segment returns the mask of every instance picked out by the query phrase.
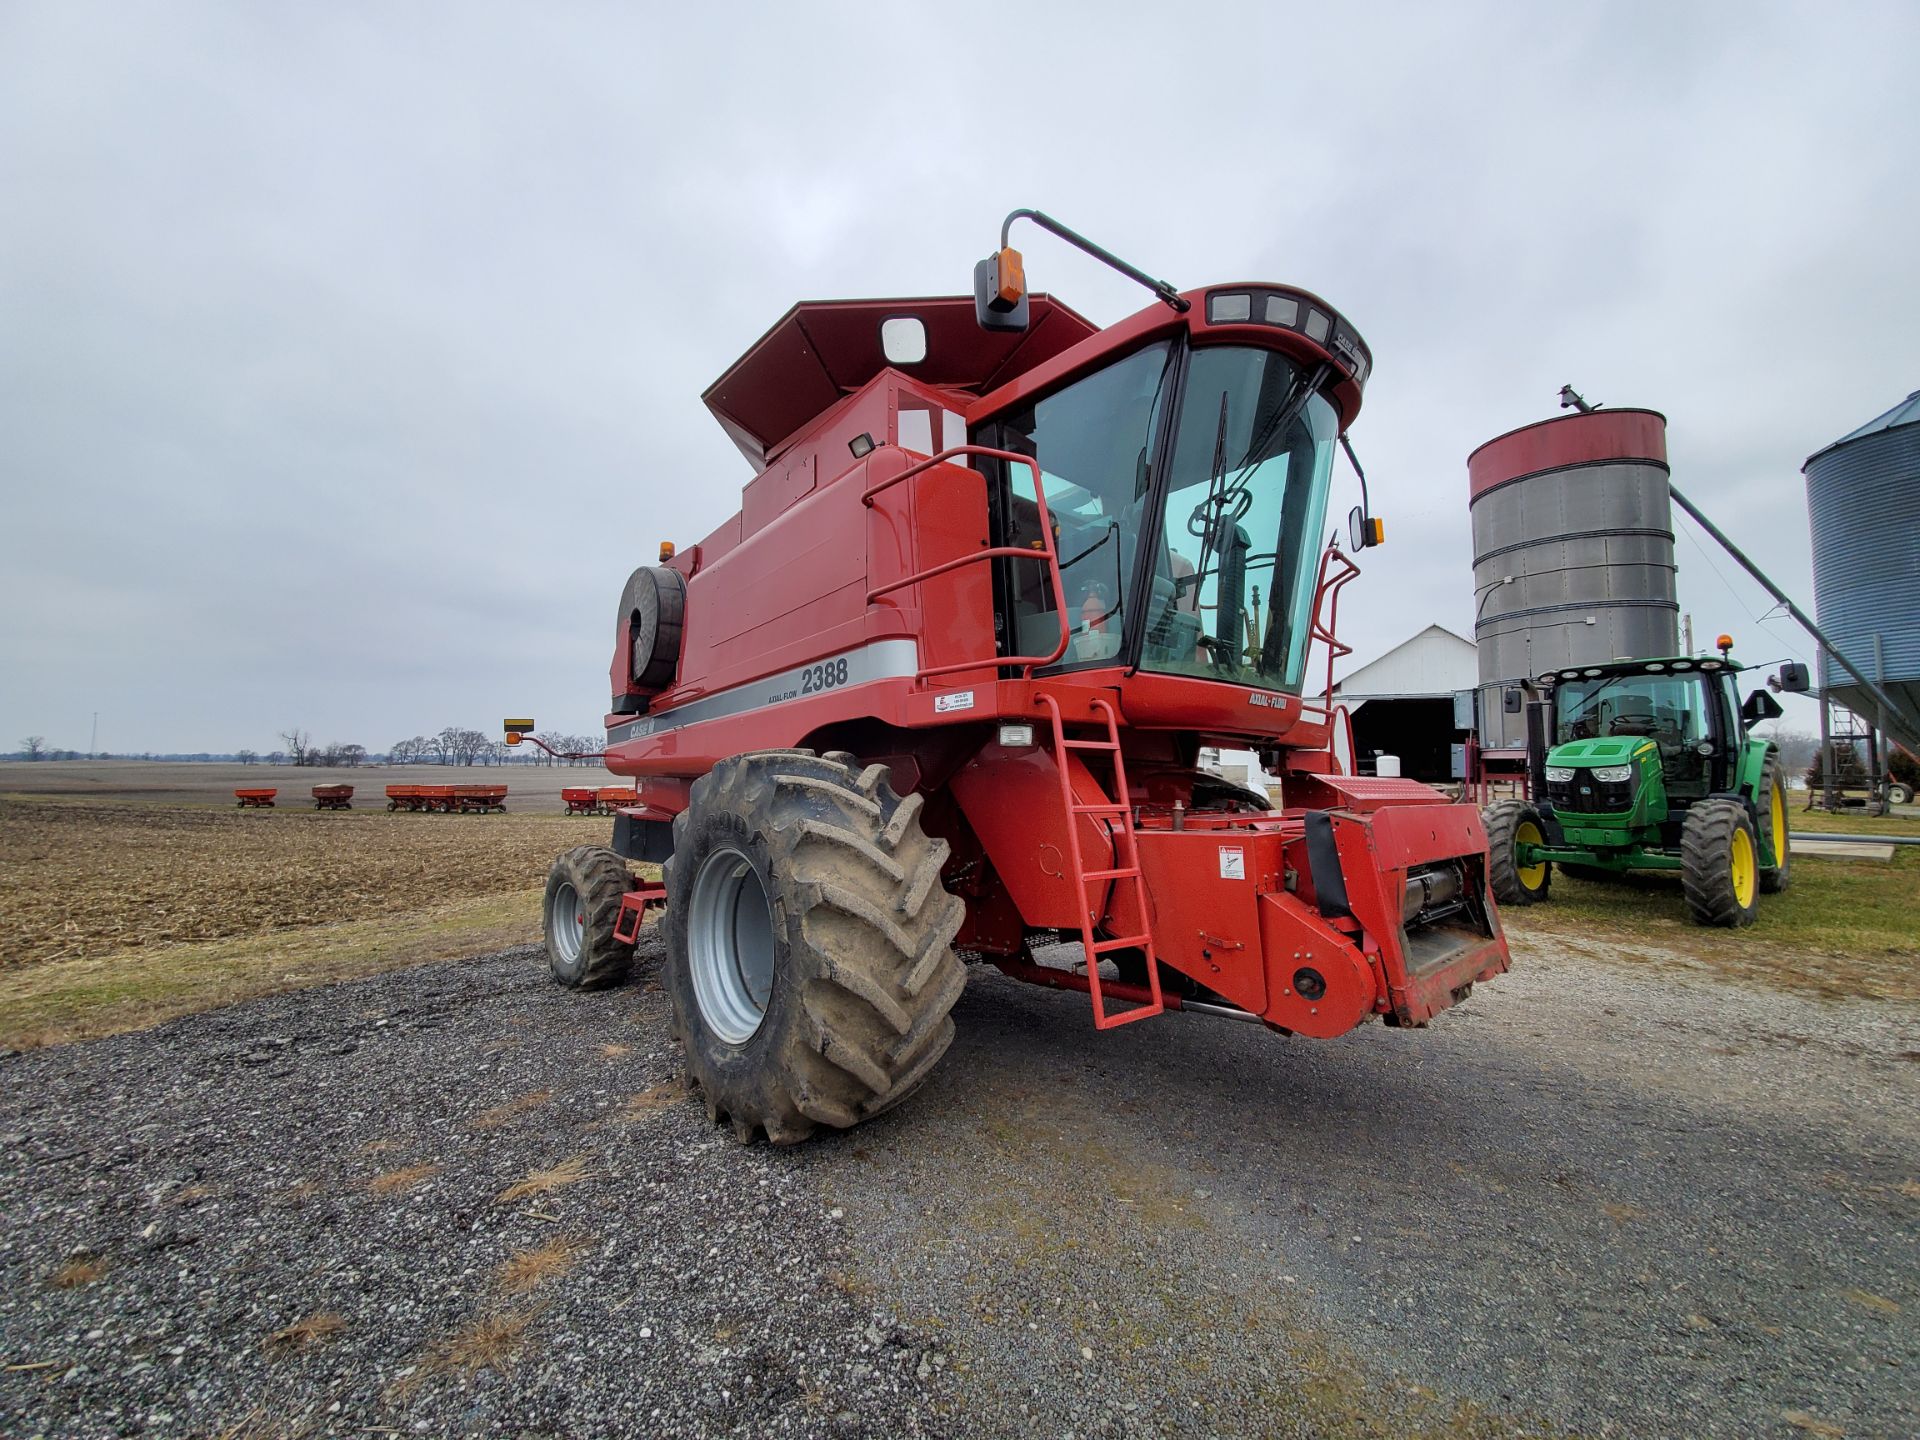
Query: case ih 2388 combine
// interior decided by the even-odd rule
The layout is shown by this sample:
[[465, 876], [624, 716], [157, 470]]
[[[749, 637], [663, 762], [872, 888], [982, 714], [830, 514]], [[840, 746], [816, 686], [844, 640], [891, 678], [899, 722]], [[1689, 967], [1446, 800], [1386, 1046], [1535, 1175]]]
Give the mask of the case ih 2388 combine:
[[[798, 304], [708, 390], [704, 401], [755, 467], [738, 512], [705, 539], [632, 574], [617, 610], [606, 766], [635, 780], [640, 801], [616, 815], [613, 848], [580, 847], [556, 861], [546, 891], [545, 937], [553, 974], [580, 989], [622, 978], [647, 909], [664, 903], [665, 980], [691, 1072], [715, 1121], [782, 1143], [874, 1116], [913, 1092], [948, 1048], [967, 953], [1022, 979], [1086, 992], [1099, 1029], [1183, 1008], [1259, 1022], [1282, 1034], [1333, 1038], [1372, 1018], [1417, 1027], [1507, 966], [1478, 811], [1411, 781], [1340, 774], [1329, 742], [1337, 717], [1301, 698], [1311, 640], [1332, 652], [1337, 591], [1357, 568], [1322, 536], [1334, 453], [1358, 413], [1371, 355], [1349, 323], [1314, 295], [1252, 282], [1178, 293], [1035, 213], [1016, 211], [1151, 288], [1153, 306], [1103, 331], [1024, 283], [1019, 255], [1005, 246], [976, 269], [974, 298]], [[1252, 747], [1284, 781], [1284, 808], [1197, 768], [1202, 745]], [[1035, 964], [1030, 945], [1077, 937], [1085, 962], [1071, 970]], [[628, 860], [664, 862], [664, 885], [636, 882]], [[1379, 539], [1379, 524], [1356, 510], [1353, 544]]]

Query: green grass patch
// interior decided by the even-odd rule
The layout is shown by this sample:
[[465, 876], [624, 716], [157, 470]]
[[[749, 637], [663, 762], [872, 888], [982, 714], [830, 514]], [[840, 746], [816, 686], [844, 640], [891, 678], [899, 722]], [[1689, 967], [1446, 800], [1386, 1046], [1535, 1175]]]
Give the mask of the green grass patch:
[[269, 994], [364, 976], [413, 964], [471, 956], [538, 940], [541, 890], [531, 889], [447, 902], [398, 917], [378, 917], [217, 940], [135, 948], [103, 956], [54, 961], [0, 974], [0, 1046], [22, 1049], [144, 1028], [179, 1016]]
[[1639, 871], [1609, 882], [1577, 881], [1555, 871], [1549, 902], [1537, 907], [1504, 907], [1502, 917], [1516, 937], [1599, 941], [1602, 957], [1631, 964], [1670, 965], [1674, 953], [1700, 964], [1722, 979], [1838, 999], [1860, 998], [1908, 1003], [1920, 1002], [1920, 847], [1902, 847], [1890, 863], [1798, 857], [1786, 893], [1761, 896], [1757, 923], [1741, 930], [1698, 927], [1690, 919], [1678, 875]]

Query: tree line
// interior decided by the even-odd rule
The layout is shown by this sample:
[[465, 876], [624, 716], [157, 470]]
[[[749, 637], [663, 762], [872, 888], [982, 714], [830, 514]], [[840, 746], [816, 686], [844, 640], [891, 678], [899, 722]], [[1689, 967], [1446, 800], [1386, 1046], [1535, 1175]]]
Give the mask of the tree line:
[[[484, 733], [465, 727], [449, 726], [431, 735], [419, 735], [393, 743], [386, 755], [370, 752], [363, 744], [338, 742], [318, 743], [300, 726], [278, 734], [284, 748], [263, 752], [248, 748], [226, 755], [207, 753], [157, 755], [153, 753], [89, 756], [83, 752], [49, 747], [41, 735], [23, 737], [16, 756], [27, 761], [71, 761], [89, 758], [192, 761], [207, 762], [230, 759], [244, 766], [259, 764], [324, 768], [358, 768], [368, 764], [462, 766], [595, 764], [599, 761], [557, 759], [530, 746], [515, 750]], [[597, 738], [544, 731], [537, 737], [558, 752], [598, 753], [604, 742]]]

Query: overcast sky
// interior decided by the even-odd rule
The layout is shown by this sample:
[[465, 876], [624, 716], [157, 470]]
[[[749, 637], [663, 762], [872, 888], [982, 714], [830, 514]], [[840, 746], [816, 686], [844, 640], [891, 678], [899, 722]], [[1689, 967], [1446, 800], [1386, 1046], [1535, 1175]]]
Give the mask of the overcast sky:
[[[1920, 223], [1914, 5], [1347, 5], [1043, 5], [646, 7], [636, 4], [0, 4], [0, 686], [11, 731], [84, 750], [94, 709], [106, 750], [270, 749], [288, 725], [373, 748], [453, 722], [491, 731], [507, 712], [583, 733], [598, 728], [618, 588], [664, 537], [691, 544], [734, 510], [748, 471], [698, 393], [796, 299], [962, 292], [1008, 208], [1040, 206], [1181, 287], [1262, 277], [1315, 289], [1354, 319], [1378, 367], [1354, 436], [1390, 532], [1342, 611], [1363, 659], [1433, 620], [1472, 630], [1465, 457], [1482, 440], [1553, 413], [1558, 387], [1667, 413], [1675, 478], [1796, 595], [1811, 600], [1803, 459], [1920, 386], [1914, 250]], [[1732, 630], [1750, 661], [1809, 650], [1750, 583], [1682, 534], [1680, 592], [1700, 631]], [[1144, 294], [1045, 236], [1027, 236], [1028, 276], [1104, 325], [1141, 307]]]

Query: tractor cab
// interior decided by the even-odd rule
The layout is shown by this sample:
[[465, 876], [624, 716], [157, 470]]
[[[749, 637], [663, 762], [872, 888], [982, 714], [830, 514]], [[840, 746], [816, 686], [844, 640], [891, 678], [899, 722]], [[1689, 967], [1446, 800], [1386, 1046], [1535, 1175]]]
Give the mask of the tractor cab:
[[[1783, 712], [1765, 687], [1742, 699], [1729, 637], [1721, 636], [1719, 657], [1673, 657], [1570, 668], [1541, 675], [1529, 725], [1528, 770], [1532, 799], [1496, 802], [1487, 812], [1496, 897], [1506, 903], [1533, 903], [1546, 898], [1554, 863], [1578, 878], [1599, 878], [1633, 869], [1686, 870], [1688, 898], [1697, 921], [1719, 924], [1751, 923], [1757, 893], [1784, 888], [1789, 867], [1784, 779], [1772, 742], [1750, 733], [1753, 726]], [[1783, 690], [1806, 689], [1805, 666], [1790, 665], [1772, 682]]]

